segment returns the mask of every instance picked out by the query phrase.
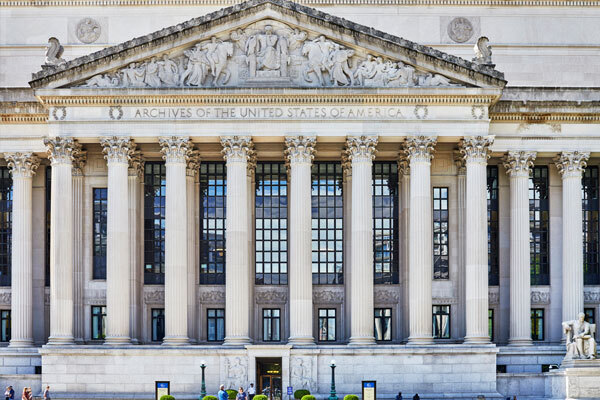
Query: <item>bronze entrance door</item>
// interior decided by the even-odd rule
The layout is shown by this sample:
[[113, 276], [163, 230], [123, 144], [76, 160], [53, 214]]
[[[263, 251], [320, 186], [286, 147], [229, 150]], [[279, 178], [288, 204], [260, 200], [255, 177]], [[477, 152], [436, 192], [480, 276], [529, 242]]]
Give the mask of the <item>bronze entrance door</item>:
[[271, 400], [281, 400], [282, 396], [281, 360], [281, 358], [275, 358], [263, 359], [257, 358], [257, 385], [258, 392], [257, 393], [266, 395]]

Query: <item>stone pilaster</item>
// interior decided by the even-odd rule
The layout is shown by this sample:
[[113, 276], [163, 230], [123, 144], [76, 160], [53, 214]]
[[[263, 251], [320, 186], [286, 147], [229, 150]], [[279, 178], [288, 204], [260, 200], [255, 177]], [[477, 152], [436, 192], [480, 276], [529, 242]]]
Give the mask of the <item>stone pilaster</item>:
[[510, 329], [509, 344], [513, 345], [522, 346], [531, 344], [531, 327], [530, 310], [531, 306], [530, 293], [530, 241], [529, 218], [529, 199], [528, 195], [529, 175], [536, 156], [536, 152], [524, 151], [509, 151], [503, 159], [505, 168], [510, 180], [510, 206], [511, 212], [510, 235]]
[[312, 275], [311, 224], [311, 167], [315, 151], [316, 137], [291, 136], [286, 138], [286, 159], [289, 164], [290, 187], [289, 206], [289, 222], [288, 226], [289, 234], [289, 265], [288, 272], [289, 276], [290, 308], [290, 332], [289, 343], [296, 345], [307, 345], [314, 344], [313, 331]]
[[84, 297], [85, 274], [84, 273], [84, 228], [83, 224], [84, 216], [83, 204], [84, 196], [84, 180], [83, 171], [87, 158], [87, 152], [81, 151], [74, 157], [73, 162], [72, 176], [73, 182], [73, 245], [74, 283], [73, 287], [74, 315], [74, 334], [75, 342], [79, 344], [84, 342], [85, 322]]
[[398, 339], [403, 340], [409, 336], [409, 304], [410, 300], [409, 293], [409, 282], [408, 275], [410, 246], [409, 245], [409, 223], [410, 201], [410, 165], [407, 157], [403, 150], [401, 150], [397, 160], [399, 179], [399, 227], [400, 231], [399, 235], [400, 265], [400, 279], [402, 302], [400, 306], [399, 314], [401, 319], [401, 327], [399, 331]]
[[458, 338], [464, 338], [466, 331], [466, 318], [464, 310], [466, 309], [466, 295], [465, 280], [461, 278], [465, 276], [465, 261], [466, 241], [465, 237], [466, 191], [466, 164], [463, 155], [457, 149], [453, 155], [455, 164], [457, 168], [457, 217], [458, 249], [457, 253], [458, 275], [461, 279], [457, 279], [458, 301], [459, 308], [462, 312], [457, 313], [458, 333]]
[[163, 158], [166, 162], [166, 206], [165, 261], [165, 336], [163, 344], [168, 345], [183, 345], [189, 343], [188, 332], [188, 281], [187, 283], [188, 270], [187, 207], [186, 167], [192, 150], [192, 145], [188, 137], [161, 137], [159, 141]]
[[131, 338], [130, 327], [130, 292], [131, 288], [130, 277], [130, 255], [132, 250], [130, 246], [128, 184], [128, 174], [129, 162], [135, 146], [129, 137], [122, 137], [113, 136], [101, 138], [101, 143], [108, 167], [107, 229], [107, 275], [106, 280], [107, 322], [105, 343], [115, 345], [129, 343]]
[[196, 262], [196, 227], [197, 193], [195, 189], [200, 166], [200, 157], [197, 151], [191, 151], [186, 169], [187, 220], [186, 224], [187, 230], [187, 239], [188, 243], [187, 250], [187, 274], [188, 294], [187, 299], [188, 337], [192, 343], [196, 343], [198, 334], [197, 329], [198, 325], [197, 320], [197, 307], [196, 303], [198, 282], [198, 270]]
[[465, 242], [467, 243], [465, 257], [465, 278], [466, 312], [466, 328], [465, 343], [488, 343], [490, 339], [488, 325], [488, 255], [487, 232], [487, 161], [490, 156], [489, 146], [493, 143], [493, 137], [476, 136], [478, 137], [466, 137], [461, 141], [460, 151], [466, 163], [466, 189]]
[[33, 234], [32, 228], [33, 224], [32, 214], [33, 216], [32, 184], [33, 176], [39, 165], [39, 159], [31, 153], [5, 153], [5, 157], [13, 179], [13, 200], [11, 268], [11, 334], [10, 347], [29, 347], [33, 345]]
[[143, 182], [145, 162], [140, 151], [134, 151], [130, 156], [128, 172], [128, 202], [129, 214], [128, 218], [130, 234], [129, 236], [130, 248], [130, 265], [129, 269], [130, 293], [130, 332], [132, 343], [138, 343], [141, 337], [142, 304], [141, 300], [143, 285], [143, 267], [142, 263], [143, 257], [142, 223], [141, 221], [143, 206]]
[[351, 325], [350, 345], [367, 345], [375, 343], [373, 318], [374, 308], [373, 233], [372, 164], [376, 151], [377, 137], [371, 136], [347, 137], [345, 152], [352, 167], [351, 251], [351, 274], [350, 283], [352, 296], [350, 297]]
[[431, 184], [430, 171], [434, 148], [437, 141], [436, 137], [420, 136], [411, 136], [406, 138], [404, 151], [410, 163], [410, 181], [409, 254], [409, 344], [429, 344], [433, 342], [432, 329], [432, 296], [433, 260], [432, 216], [431, 199]]
[[227, 248], [226, 257], [226, 280], [225, 345], [242, 345], [250, 342], [250, 323], [249, 318], [251, 306], [249, 300], [251, 284], [249, 280], [251, 266], [248, 257], [248, 239], [249, 235], [248, 218], [248, 207], [249, 197], [247, 181], [247, 173], [248, 161], [254, 155], [253, 145], [250, 137], [242, 136], [221, 137], [222, 151], [227, 164], [226, 237]]
[[583, 173], [590, 155], [590, 152], [569, 151], [560, 153], [555, 159], [556, 166], [562, 177], [562, 286], [562, 321], [575, 320], [578, 314], [584, 311], [584, 290], [582, 217], [582, 188], [581, 181]]

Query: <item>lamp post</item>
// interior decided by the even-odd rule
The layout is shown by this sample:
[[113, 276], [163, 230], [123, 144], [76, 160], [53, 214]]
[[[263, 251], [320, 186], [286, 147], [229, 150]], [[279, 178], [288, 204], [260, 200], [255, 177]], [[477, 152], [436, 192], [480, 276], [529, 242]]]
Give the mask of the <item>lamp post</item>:
[[331, 370], [331, 386], [330, 395], [328, 399], [329, 400], [338, 400], [338, 398], [336, 394], [335, 381], [335, 369], [336, 365], [335, 364], [335, 360], [332, 359], [330, 364]]
[[202, 360], [201, 363], [202, 376], [201, 385], [201, 396], [200, 400], [202, 400], [206, 395], [205, 375], [205, 372], [206, 364], [205, 360]]

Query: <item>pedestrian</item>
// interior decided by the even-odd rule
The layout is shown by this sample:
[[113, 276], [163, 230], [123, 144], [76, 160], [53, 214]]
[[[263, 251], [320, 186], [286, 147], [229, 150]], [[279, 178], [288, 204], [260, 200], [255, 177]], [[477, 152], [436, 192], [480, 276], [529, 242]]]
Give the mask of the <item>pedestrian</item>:
[[236, 396], [236, 400], [247, 400], [247, 396], [243, 389], [243, 387], [239, 387], [239, 388], [238, 392]]
[[7, 386], [5, 392], [5, 400], [10, 400], [10, 386]]
[[397, 396], [396, 395], [395, 400], [402, 400], [402, 392], [399, 392]]
[[15, 392], [12, 386], [9, 386], [10, 392], [10, 400], [14, 400]]
[[255, 389], [253, 383], [250, 383], [250, 385], [247, 391], [248, 397], [249, 400], [253, 400], [253, 399], [255, 395]]
[[29, 400], [28, 397], [27, 391], [27, 387], [24, 387], [22, 392], [22, 396], [21, 400]]
[[27, 394], [28, 400], [33, 400], [33, 396], [31, 387], [28, 387], [27, 390]]
[[46, 388], [43, 393], [43, 400], [51, 400], [50, 390], [50, 386], [48, 385], [47, 384]]
[[420, 398], [418, 394], [418, 393], [413, 396], [413, 400], [420, 400]]
[[222, 383], [220, 386], [220, 389], [218, 393], [218, 400], [228, 400], [228, 394], [225, 390], [225, 387]]

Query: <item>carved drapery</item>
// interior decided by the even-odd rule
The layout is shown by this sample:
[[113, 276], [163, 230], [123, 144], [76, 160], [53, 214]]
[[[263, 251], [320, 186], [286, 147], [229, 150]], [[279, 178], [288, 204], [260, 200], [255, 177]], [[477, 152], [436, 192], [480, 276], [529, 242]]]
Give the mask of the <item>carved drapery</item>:
[[472, 137], [464, 137], [459, 146], [459, 150], [465, 161], [466, 162], [486, 163], [490, 156], [490, 147], [493, 142], [494, 138], [493, 136], [476, 136]]
[[101, 138], [100, 143], [103, 148], [104, 157], [108, 163], [119, 163], [128, 164], [131, 156], [135, 149], [135, 145], [129, 137], [110, 136]]
[[434, 147], [437, 142], [437, 138], [429, 136], [408, 136], [404, 143], [404, 152], [409, 162], [416, 161], [426, 162], [430, 162], [433, 157]]
[[378, 138], [374, 136], [366, 136], [351, 136], [347, 138], [345, 151], [344, 151], [350, 162], [371, 162], [375, 157], [377, 151], [376, 148], [378, 142]]
[[159, 143], [161, 147], [162, 158], [168, 163], [187, 163], [188, 160], [192, 151], [192, 145], [189, 137], [173, 136], [159, 138]]
[[590, 156], [589, 152], [570, 151], [566, 151], [559, 154], [554, 160], [556, 166], [559, 172], [563, 178], [574, 177], [578, 177], [580, 178], [587, 165], [587, 161]]
[[40, 162], [39, 158], [30, 152], [22, 153], [19, 152], [15, 153], [5, 153], [4, 156], [6, 160], [10, 171], [13, 178], [32, 178], [36, 171], [39, 166]]
[[254, 146], [250, 137], [248, 136], [230, 136], [221, 138], [221, 143], [223, 147], [222, 153], [226, 162], [245, 162], [250, 163], [254, 156], [255, 155]]
[[44, 143], [47, 148], [48, 156], [52, 164], [72, 164], [74, 159], [80, 156], [82, 149], [80, 144], [72, 138], [64, 137], [54, 137], [52, 138], [44, 138]]
[[506, 173], [512, 176], [529, 176], [529, 174], [536, 158], [536, 152], [528, 151], [509, 151], [503, 158], [503, 164], [506, 170]]

